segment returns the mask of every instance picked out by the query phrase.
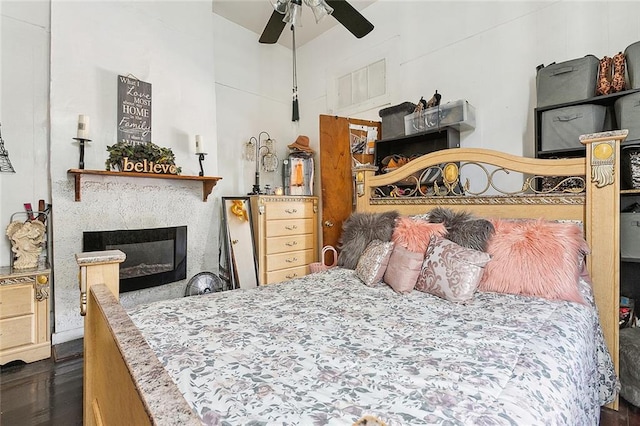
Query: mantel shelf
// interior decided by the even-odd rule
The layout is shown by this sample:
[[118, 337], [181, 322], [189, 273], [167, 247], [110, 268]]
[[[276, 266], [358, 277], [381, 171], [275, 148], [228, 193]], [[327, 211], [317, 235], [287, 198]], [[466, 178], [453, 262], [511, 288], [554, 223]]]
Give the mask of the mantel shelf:
[[209, 195], [221, 177], [201, 176], [192, 176], [165, 174], [149, 173], [123, 172], [118, 172], [102, 170], [69, 169], [67, 173], [74, 175], [75, 181], [75, 201], [81, 201], [81, 176], [85, 174], [122, 177], [147, 178], [183, 180], [201, 181], [203, 184], [203, 201], [206, 202]]

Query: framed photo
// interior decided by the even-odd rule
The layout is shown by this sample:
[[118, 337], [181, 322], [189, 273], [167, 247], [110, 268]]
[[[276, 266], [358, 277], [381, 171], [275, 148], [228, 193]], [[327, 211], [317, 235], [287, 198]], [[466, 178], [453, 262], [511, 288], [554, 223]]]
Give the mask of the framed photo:
[[226, 264], [221, 264], [221, 269], [227, 268], [231, 289], [258, 287], [258, 266], [253, 235], [253, 225], [250, 199], [247, 195], [238, 197], [222, 197], [223, 218], [222, 235], [221, 242], [226, 253]]

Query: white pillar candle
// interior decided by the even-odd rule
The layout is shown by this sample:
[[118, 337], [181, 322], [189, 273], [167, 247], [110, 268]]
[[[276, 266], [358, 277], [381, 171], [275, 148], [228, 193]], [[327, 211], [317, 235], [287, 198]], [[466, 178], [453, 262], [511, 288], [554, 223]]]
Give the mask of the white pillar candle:
[[205, 152], [203, 140], [201, 135], [196, 135], [195, 138], [196, 150], [196, 154], [206, 153]]
[[80, 114], [78, 118], [77, 131], [77, 138], [80, 139], [89, 139], [89, 116], [84, 115]]

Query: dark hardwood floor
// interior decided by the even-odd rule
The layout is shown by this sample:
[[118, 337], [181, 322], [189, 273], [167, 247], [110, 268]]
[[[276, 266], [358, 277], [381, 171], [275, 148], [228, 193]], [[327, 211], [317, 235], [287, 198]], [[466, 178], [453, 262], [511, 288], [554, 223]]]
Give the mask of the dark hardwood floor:
[[[56, 357], [57, 363], [53, 358], [28, 364], [17, 362], [2, 366], [0, 377], [0, 425], [27, 425], [31, 426], [42, 425], [54, 425], [67, 426], [82, 425], [82, 386], [83, 358], [72, 353]], [[640, 410], [622, 400], [619, 411], [602, 408], [600, 425], [605, 426], [640, 426]]]

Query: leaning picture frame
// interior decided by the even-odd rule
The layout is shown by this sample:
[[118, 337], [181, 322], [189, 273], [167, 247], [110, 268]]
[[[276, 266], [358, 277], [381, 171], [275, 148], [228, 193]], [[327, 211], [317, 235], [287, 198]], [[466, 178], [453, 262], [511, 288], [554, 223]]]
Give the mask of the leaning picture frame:
[[258, 264], [254, 241], [253, 224], [250, 200], [249, 196], [240, 196], [236, 197], [222, 197], [223, 221], [224, 233], [223, 237], [227, 260], [227, 266], [231, 288], [238, 289], [254, 288], [258, 286]]

